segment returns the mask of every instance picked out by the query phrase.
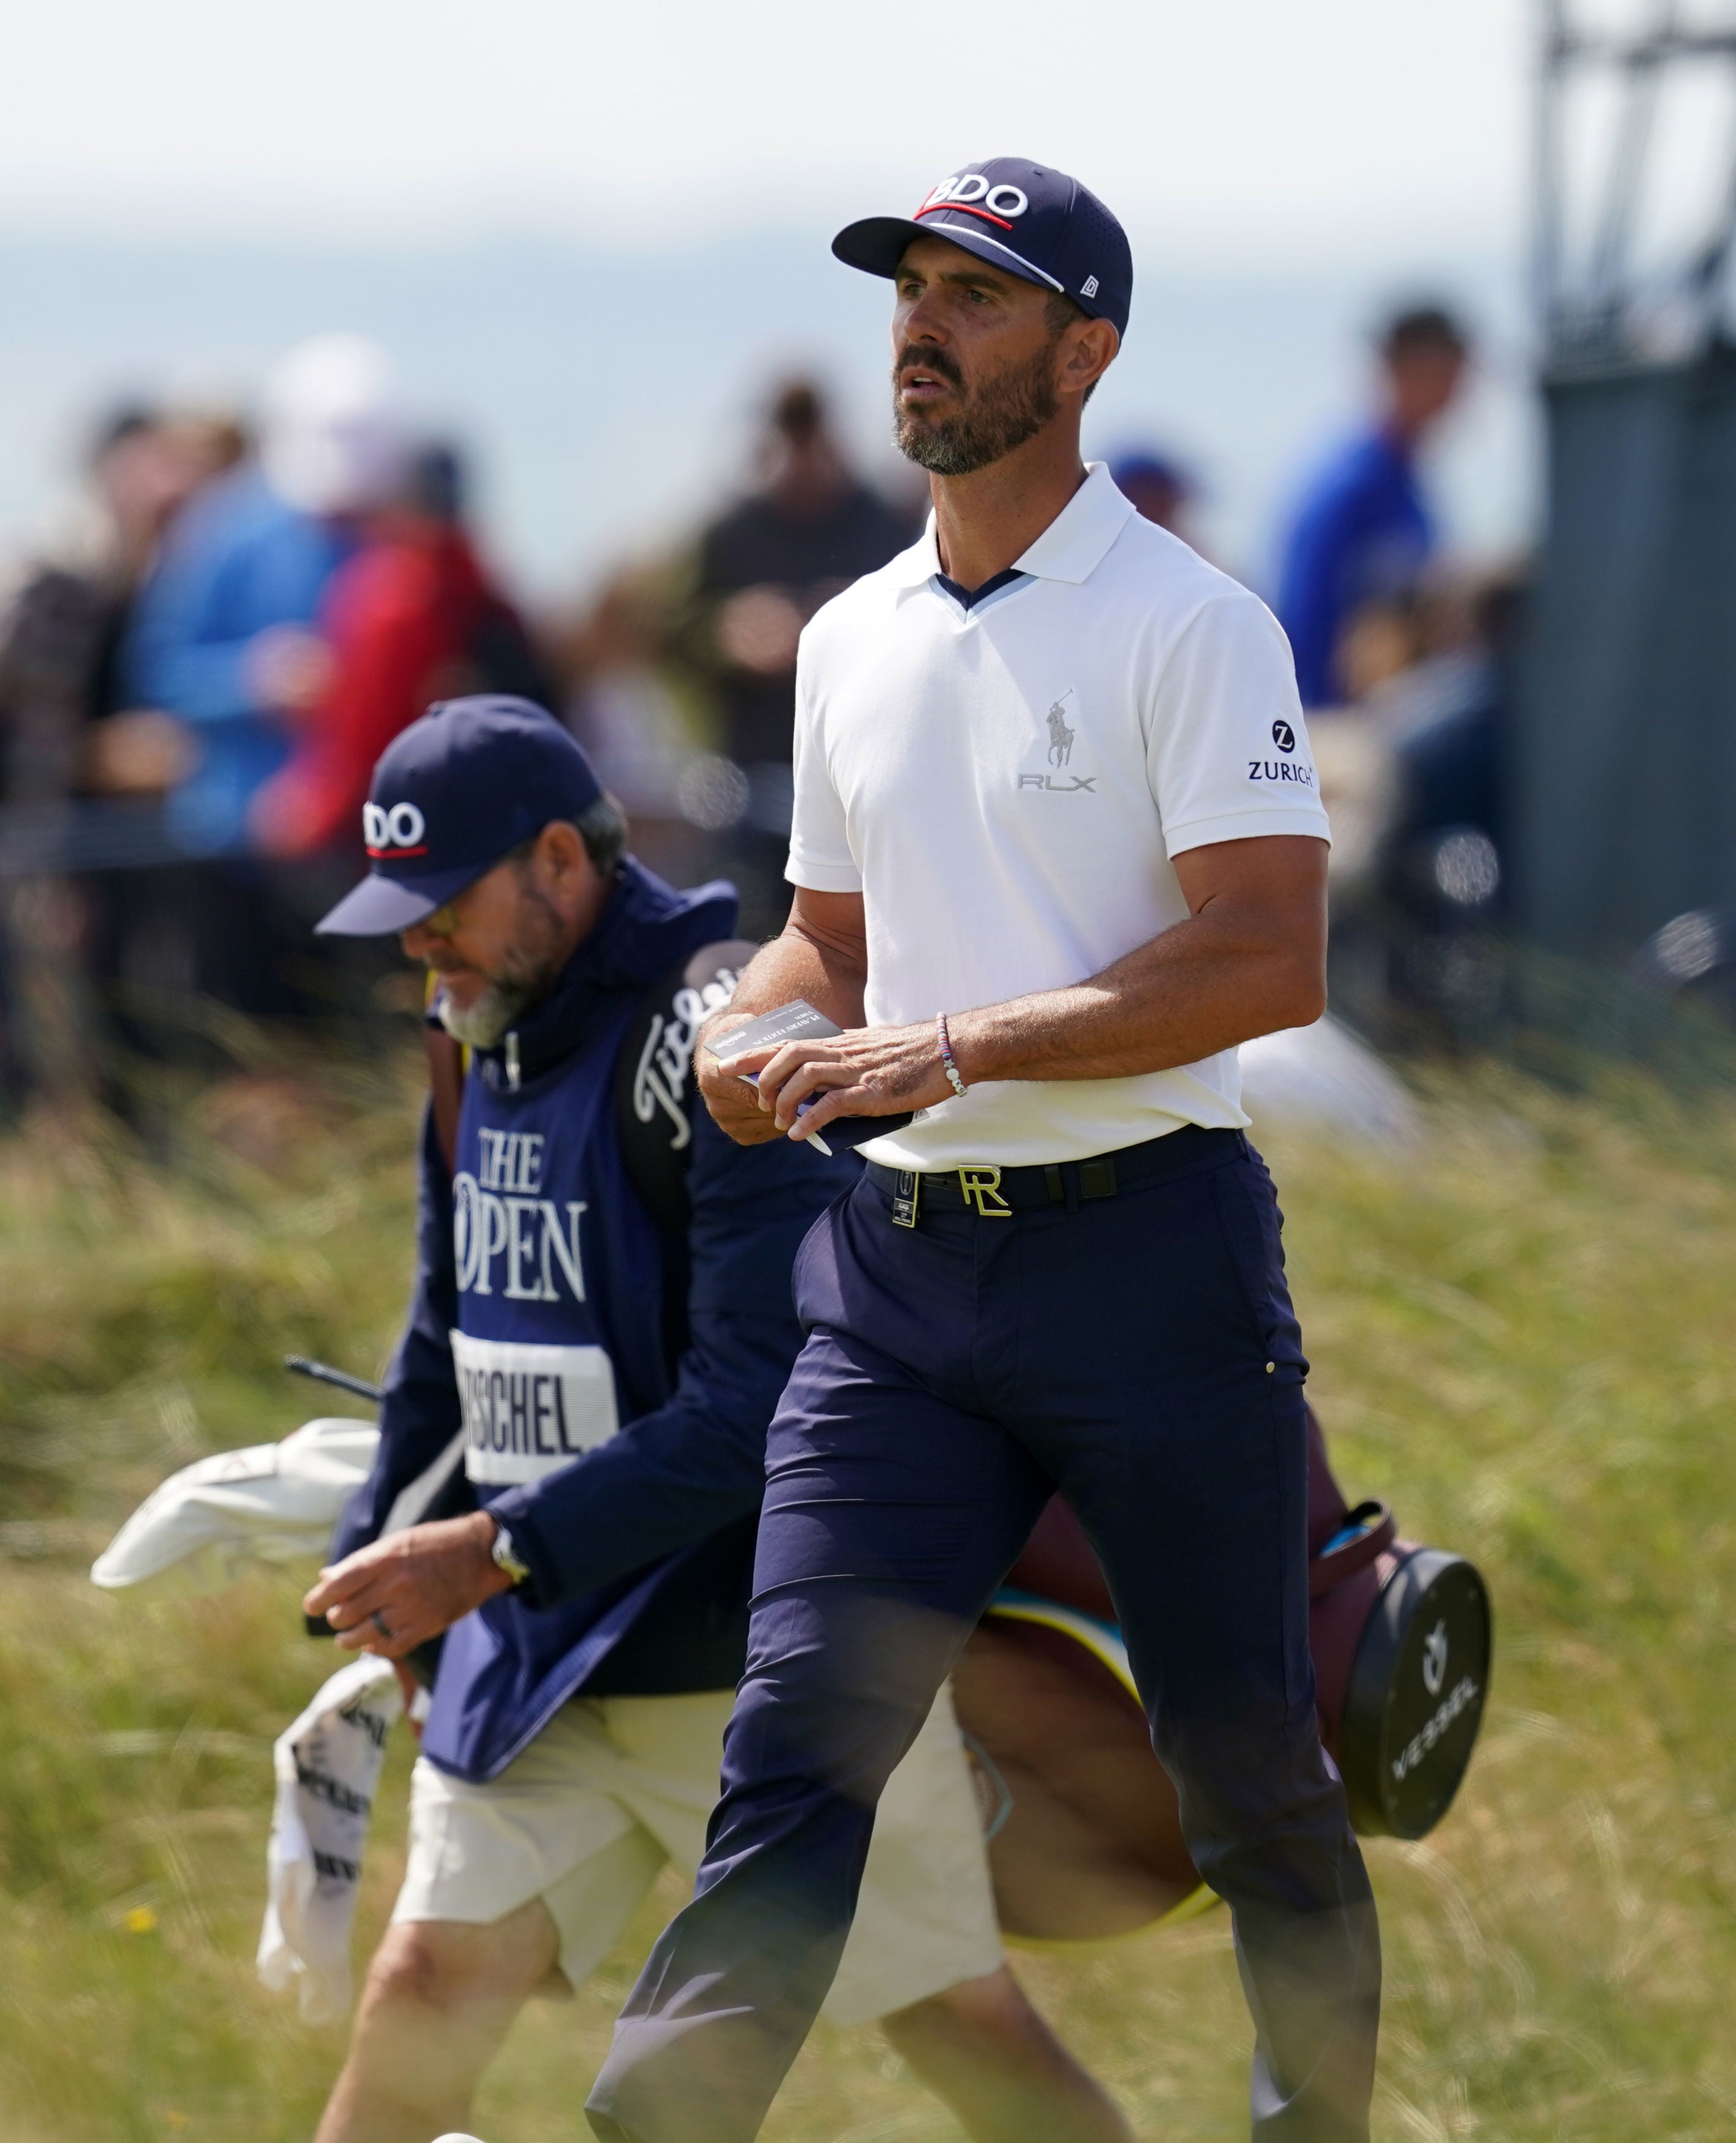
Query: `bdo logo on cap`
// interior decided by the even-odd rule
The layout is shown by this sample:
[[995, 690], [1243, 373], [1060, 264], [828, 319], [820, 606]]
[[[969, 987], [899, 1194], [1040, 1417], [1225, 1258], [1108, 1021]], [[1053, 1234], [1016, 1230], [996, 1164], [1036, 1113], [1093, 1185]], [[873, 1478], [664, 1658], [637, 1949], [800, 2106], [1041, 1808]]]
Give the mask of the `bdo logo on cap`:
[[942, 206], [962, 208], [1007, 225], [1009, 220], [1025, 215], [1029, 206], [1028, 195], [1017, 186], [1003, 183], [992, 185], [984, 174], [967, 172], [955, 174], [939, 183], [915, 213], [919, 217]]
[[373, 857], [426, 854], [424, 816], [414, 803], [401, 802], [388, 809], [370, 800], [363, 805], [363, 821], [367, 852]]

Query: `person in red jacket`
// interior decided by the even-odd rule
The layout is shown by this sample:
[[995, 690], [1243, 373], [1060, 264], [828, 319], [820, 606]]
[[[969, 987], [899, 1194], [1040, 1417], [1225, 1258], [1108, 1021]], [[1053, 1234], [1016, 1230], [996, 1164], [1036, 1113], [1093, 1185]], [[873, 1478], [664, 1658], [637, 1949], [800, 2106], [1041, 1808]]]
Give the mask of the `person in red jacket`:
[[491, 582], [463, 526], [460, 465], [450, 448], [433, 445], [412, 460], [402, 497], [373, 516], [363, 547], [332, 577], [319, 620], [329, 659], [329, 681], [304, 720], [290, 762], [259, 792], [251, 813], [254, 841], [266, 854], [292, 861], [353, 847], [373, 768], [386, 745], [434, 701], [485, 690], [512, 692], [549, 705], [549, 687], [517, 613]]

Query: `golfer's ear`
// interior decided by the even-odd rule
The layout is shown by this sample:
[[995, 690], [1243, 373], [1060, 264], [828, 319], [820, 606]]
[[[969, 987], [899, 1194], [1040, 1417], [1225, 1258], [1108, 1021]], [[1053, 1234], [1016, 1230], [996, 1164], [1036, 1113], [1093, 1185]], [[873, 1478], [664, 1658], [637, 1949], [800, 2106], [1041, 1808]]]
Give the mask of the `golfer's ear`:
[[1100, 319], [1087, 318], [1073, 324], [1067, 338], [1063, 367], [1064, 384], [1081, 393], [1096, 384], [1113, 362], [1119, 350], [1119, 337], [1111, 323]]

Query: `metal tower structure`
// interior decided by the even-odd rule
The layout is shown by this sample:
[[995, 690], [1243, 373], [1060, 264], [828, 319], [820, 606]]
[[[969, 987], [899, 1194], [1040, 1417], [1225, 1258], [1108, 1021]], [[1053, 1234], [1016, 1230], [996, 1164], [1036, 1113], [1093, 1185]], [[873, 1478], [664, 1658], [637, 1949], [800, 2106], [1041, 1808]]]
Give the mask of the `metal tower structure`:
[[1520, 923], [1536, 941], [1561, 952], [1625, 960], [1649, 934], [1686, 912], [1736, 908], [1736, 339], [1730, 331], [1736, 231], [1736, 5], [1690, 18], [1676, 0], [1645, 0], [1637, 27], [1587, 28], [1569, 0], [1543, 0], [1537, 136], [1536, 274], [1549, 458], [1548, 523], [1508, 763], [1509, 849]]
[[[1683, 353], [1724, 329], [1733, 241], [1736, 240], [1736, 7], [1685, 19], [1680, 0], [1648, 0], [1641, 21], [1625, 29], [1589, 27], [1571, 0], [1540, 0], [1541, 50], [1536, 135], [1536, 268], [1539, 316], [1551, 364], [1630, 359], [1664, 339]], [[1715, 81], [1724, 93], [1722, 153], [1704, 156], [1693, 175], [1698, 226], [1649, 262], [1641, 251], [1643, 213], [1655, 172], [1660, 101], [1694, 78]], [[1575, 123], [1595, 99], [1605, 106], [1602, 141], [1576, 145]]]

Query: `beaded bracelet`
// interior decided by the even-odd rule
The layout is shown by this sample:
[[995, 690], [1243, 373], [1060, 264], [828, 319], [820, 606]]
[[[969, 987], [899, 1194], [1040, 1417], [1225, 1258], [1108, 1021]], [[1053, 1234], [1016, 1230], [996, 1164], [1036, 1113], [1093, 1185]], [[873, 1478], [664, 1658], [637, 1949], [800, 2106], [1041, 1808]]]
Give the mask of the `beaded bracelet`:
[[946, 1075], [956, 1095], [960, 1097], [965, 1096], [968, 1090], [958, 1071], [950, 1044], [947, 1017], [943, 1012], [936, 1018], [937, 1041]]

